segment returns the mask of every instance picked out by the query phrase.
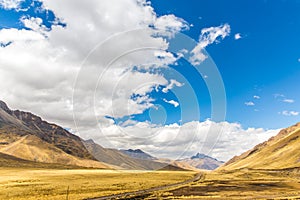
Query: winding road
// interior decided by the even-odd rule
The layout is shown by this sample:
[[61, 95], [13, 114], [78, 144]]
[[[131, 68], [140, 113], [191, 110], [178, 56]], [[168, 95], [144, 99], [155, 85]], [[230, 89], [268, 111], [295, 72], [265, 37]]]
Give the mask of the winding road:
[[191, 179], [181, 182], [167, 185], [155, 187], [152, 188], [135, 191], [112, 195], [99, 197], [84, 199], [87, 200], [100, 200], [119, 199], [126, 199], [133, 198], [133, 199], [138, 196], [149, 195], [150, 193], [162, 190], [169, 189], [173, 187], [177, 187], [180, 186], [193, 182], [199, 181], [199, 180], [204, 178], [204, 174], [202, 173], [198, 173]]

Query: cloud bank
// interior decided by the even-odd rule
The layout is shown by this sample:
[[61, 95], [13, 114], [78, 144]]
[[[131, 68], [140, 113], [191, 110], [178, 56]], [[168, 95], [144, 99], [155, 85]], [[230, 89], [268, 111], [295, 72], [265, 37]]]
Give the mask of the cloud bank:
[[[178, 32], [188, 29], [188, 23], [172, 14], [168, 15], [158, 16], [150, 4], [144, 0], [91, 0], [87, 2], [80, 0], [43, 0], [44, 9], [52, 10], [55, 15], [67, 26], [61, 26], [57, 21], [52, 24], [51, 28], [45, 28], [43, 19], [36, 17], [22, 17], [20, 21], [23, 25], [24, 29], [17, 29], [9, 28], [0, 30], [0, 77], [1, 81], [0, 90], [2, 99], [7, 102], [11, 107], [34, 112], [49, 121], [54, 122], [69, 128], [75, 133], [86, 139], [92, 138], [104, 146], [111, 146], [119, 148], [141, 148], [158, 156], [175, 158], [183, 154], [189, 155], [201, 151], [205, 152], [222, 160], [227, 160], [233, 155], [241, 153], [256, 144], [275, 134], [276, 130], [272, 131], [251, 128], [243, 129], [239, 124], [226, 122], [218, 123], [209, 121], [201, 122], [191, 122], [180, 125], [176, 124], [160, 126], [146, 122], [128, 121], [120, 126], [107, 116], [122, 117], [140, 113], [153, 106], [153, 100], [148, 94], [162, 85], [162, 92], [167, 93], [175, 87], [182, 87], [183, 84], [173, 79], [169, 80], [158, 70], [176, 62], [177, 58], [166, 51], [169, 45], [165, 37], [172, 37]], [[227, 24], [217, 27], [202, 29], [198, 45], [193, 49], [191, 61], [196, 66], [207, 58], [203, 53], [204, 48], [228, 36], [231, 27]], [[0, 0], [0, 5], [5, 9], [20, 9], [21, 0], [8, 1]], [[214, 140], [206, 140], [207, 134], [216, 132], [220, 136], [217, 144]], [[167, 101], [177, 107], [176, 101]], [[207, 148], [215, 145], [213, 149]]]

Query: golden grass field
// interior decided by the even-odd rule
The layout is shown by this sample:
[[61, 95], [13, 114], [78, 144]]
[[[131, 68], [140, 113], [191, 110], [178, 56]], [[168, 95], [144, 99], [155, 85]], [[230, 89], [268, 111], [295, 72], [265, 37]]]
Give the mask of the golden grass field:
[[108, 195], [149, 188], [183, 181], [192, 178], [195, 174], [195, 172], [171, 172], [161, 171], [157, 172], [141, 171], [129, 171], [107, 170], [83, 169], [42, 169], [0, 168], [0, 199], [33, 200], [40, 199], [59, 200], [67, 198], [67, 190], [69, 186], [69, 192], [68, 199], [73, 200], [82, 199], [92, 197], [96, 197]]
[[145, 199], [300, 199], [300, 175], [299, 171], [294, 171], [282, 170], [278, 171], [270, 170], [244, 170], [228, 171], [220, 171], [206, 172], [201, 180], [196, 182], [163, 191], [158, 191], [149, 196]]

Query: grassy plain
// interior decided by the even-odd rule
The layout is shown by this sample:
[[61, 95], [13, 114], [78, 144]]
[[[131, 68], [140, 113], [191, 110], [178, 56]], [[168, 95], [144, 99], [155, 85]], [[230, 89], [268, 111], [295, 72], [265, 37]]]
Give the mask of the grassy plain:
[[[56, 200], [67, 199], [67, 192], [69, 200], [77, 200], [92, 197], [96, 197], [132, 191], [170, 184], [183, 181], [192, 178], [195, 174], [195, 172], [171, 172], [161, 171], [157, 172], [143, 171], [129, 171], [107, 170], [83, 169], [50, 169], [6, 168], [0, 168], [0, 199], [29, 200], [37, 199]], [[69, 186], [69, 193], [67, 191]]]
[[299, 170], [251, 170], [241, 169], [243, 170], [229, 171], [221, 171], [207, 172], [200, 181], [181, 186], [168, 190], [156, 192], [151, 195], [149, 195], [147, 199], [300, 199], [300, 175]]

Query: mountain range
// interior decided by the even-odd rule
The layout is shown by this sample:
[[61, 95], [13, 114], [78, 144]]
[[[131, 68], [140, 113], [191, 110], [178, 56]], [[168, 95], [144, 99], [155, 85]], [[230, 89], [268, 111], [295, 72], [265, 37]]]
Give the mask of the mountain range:
[[155, 170], [162, 169], [177, 170], [214, 169], [221, 164], [215, 159], [198, 153], [195, 157], [184, 160], [176, 161], [168, 159], [163, 159], [157, 158], [139, 149], [118, 150], [116, 149], [105, 148], [91, 140], [84, 140], [55, 124], [45, 121], [40, 117], [29, 112], [9, 109], [5, 102], [0, 101], [0, 166], [15, 166], [20, 165], [31, 166], [43, 166], [47, 165], [77, 167], [75, 166], [96, 168], [115, 169]]

